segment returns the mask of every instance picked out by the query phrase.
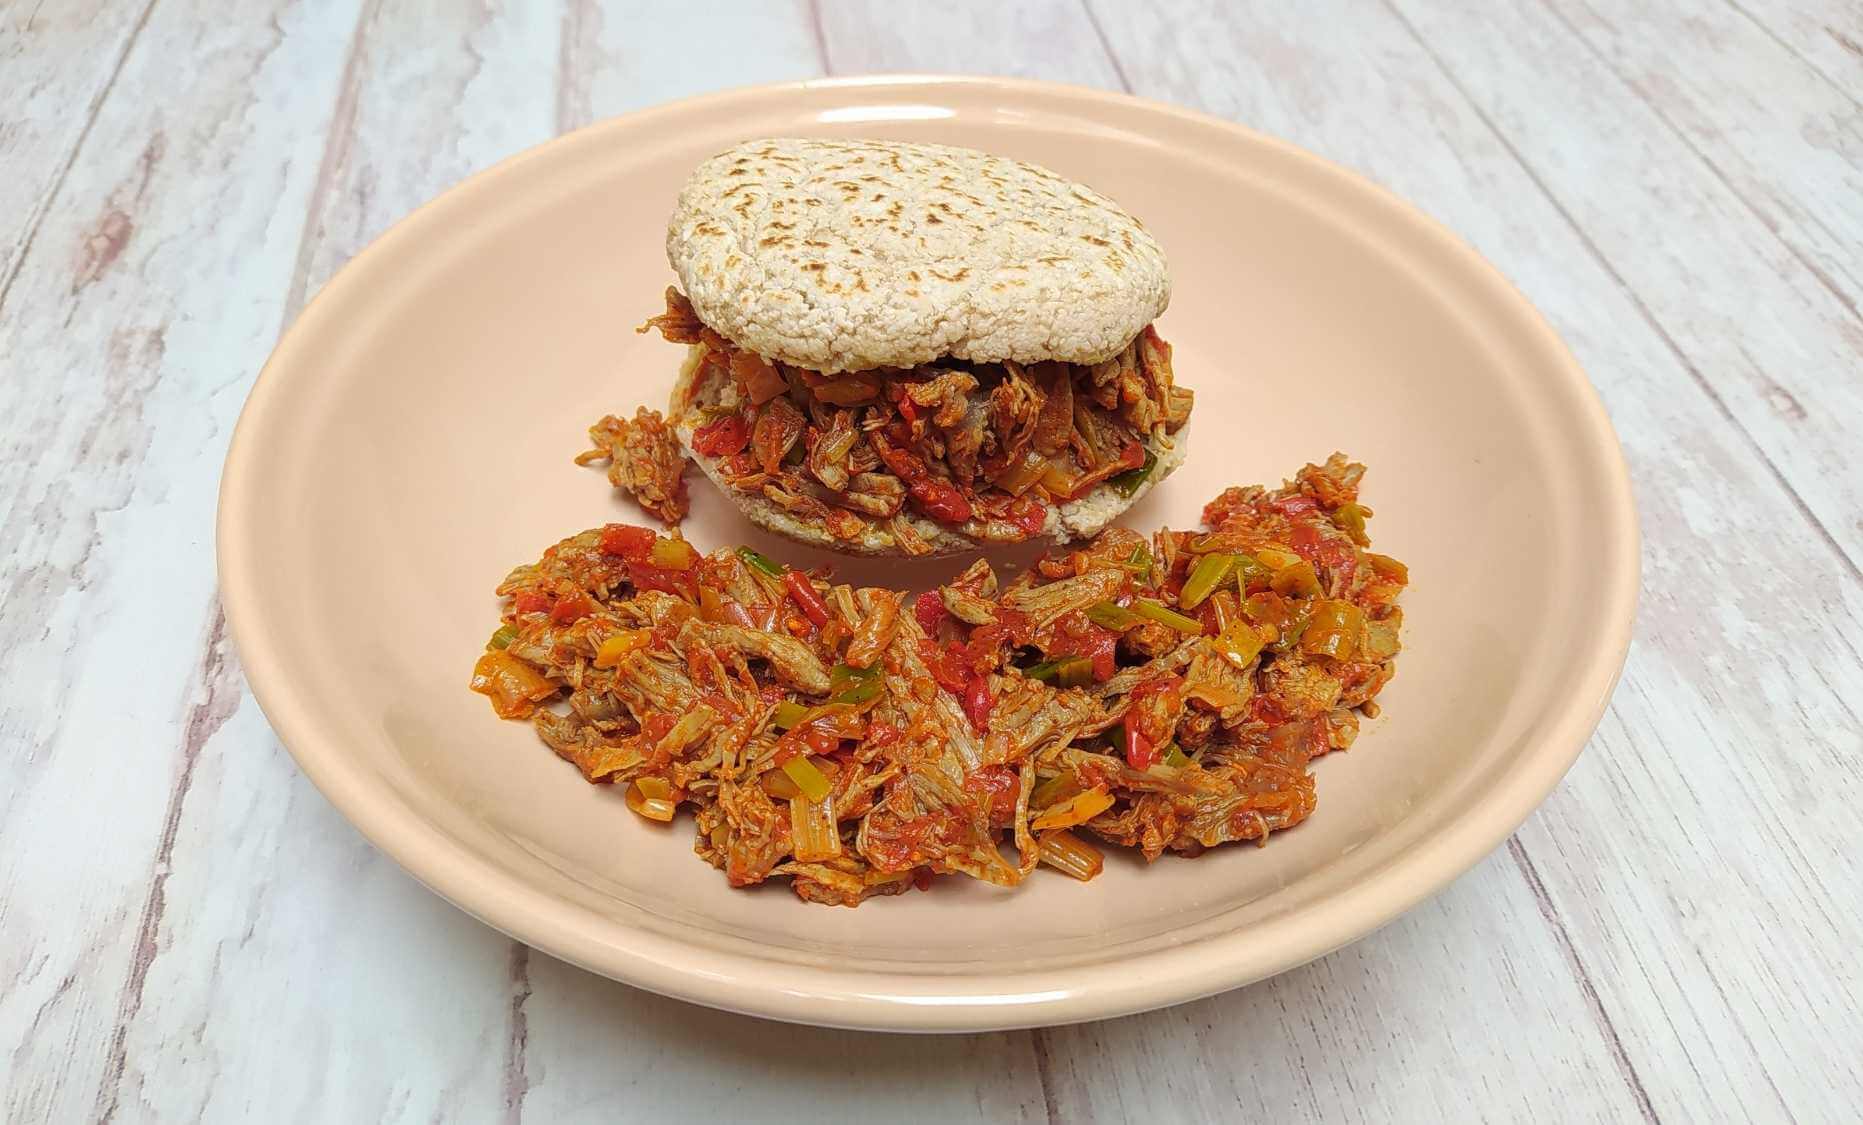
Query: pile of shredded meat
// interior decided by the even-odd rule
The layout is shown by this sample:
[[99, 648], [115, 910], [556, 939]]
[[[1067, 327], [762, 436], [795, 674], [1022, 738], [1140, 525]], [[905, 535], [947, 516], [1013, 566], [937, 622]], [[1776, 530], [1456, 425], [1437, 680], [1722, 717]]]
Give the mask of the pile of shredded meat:
[[1042, 534], [1055, 504], [1079, 497], [1110, 481], [1129, 495], [1150, 472], [1155, 461], [1144, 442], [1152, 434], [1176, 432], [1188, 420], [1194, 395], [1173, 383], [1169, 346], [1149, 326], [1119, 356], [1091, 366], [1055, 362], [982, 364], [942, 361], [907, 370], [883, 369], [828, 375], [771, 362], [735, 346], [701, 322], [682, 293], [668, 288], [665, 312], [646, 322], [670, 341], [698, 346], [703, 369], [691, 384], [698, 398], [674, 406], [706, 415], [693, 436], [694, 452], [721, 462], [730, 488], [765, 498], [841, 540], [853, 539], [877, 524], [909, 552], [923, 553], [922, 539], [896, 517], [905, 509], [988, 542], [1020, 542]]
[[1406, 568], [1366, 549], [1366, 509], [1356, 501], [1363, 467], [1337, 454], [1277, 489], [1232, 487], [1205, 507], [1206, 532], [1108, 530], [1080, 549], [1052, 553], [1006, 584], [981, 559], [947, 585], [920, 596], [832, 584], [743, 548], [703, 556], [684, 540], [617, 523], [565, 539], [500, 583], [504, 618], [471, 678], [501, 717], [532, 720], [543, 741], [593, 783], [622, 786], [627, 805], [646, 819], [672, 821], [682, 805], [695, 813], [698, 853], [740, 887], [783, 875], [806, 901], [851, 905], [954, 873], [1013, 887], [1043, 861], [1081, 880], [1098, 874], [1103, 858], [1092, 839], [1138, 848], [1147, 859], [1265, 837], [1300, 822], [1315, 809], [1311, 759], [1348, 746], [1395, 668]]
[[591, 448], [575, 457], [579, 466], [607, 461], [609, 482], [617, 489], [631, 495], [641, 507], [668, 524], [676, 524], [689, 512], [689, 501], [683, 476], [686, 465], [685, 452], [659, 412], [641, 407], [631, 422], [610, 414], [588, 429]]

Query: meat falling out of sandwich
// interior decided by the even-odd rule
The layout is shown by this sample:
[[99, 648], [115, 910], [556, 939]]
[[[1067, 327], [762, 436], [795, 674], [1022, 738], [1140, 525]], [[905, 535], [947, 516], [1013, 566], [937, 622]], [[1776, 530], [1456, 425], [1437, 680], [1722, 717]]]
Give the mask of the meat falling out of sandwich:
[[1163, 251], [1138, 222], [1105, 197], [1037, 166], [963, 149], [870, 141], [769, 140], [744, 144], [703, 163], [686, 185], [668, 228], [668, 256], [683, 287], [667, 289], [665, 310], [642, 326], [690, 348], [668, 420], [697, 463], [759, 524], [792, 538], [848, 553], [921, 556], [1042, 538], [1064, 541], [1095, 534], [1182, 460], [1193, 395], [1173, 382], [1170, 348], [1152, 324], [1169, 300]]

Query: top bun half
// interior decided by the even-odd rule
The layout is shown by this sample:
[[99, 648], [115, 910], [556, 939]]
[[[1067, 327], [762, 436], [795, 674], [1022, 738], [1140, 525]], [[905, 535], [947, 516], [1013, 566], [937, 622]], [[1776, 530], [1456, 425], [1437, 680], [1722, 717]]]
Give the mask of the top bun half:
[[957, 147], [864, 140], [768, 139], [741, 144], [700, 164], [684, 186], [668, 226], [668, 258], [700, 320], [734, 343], [769, 359], [824, 373], [911, 367], [946, 358], [978, 363], [1058, 361], [1090, 365], [1114, 357], [1169, 304], [1169, 275], [1163, 250], [1137, 220], [1101, 194], [1033, 164]]

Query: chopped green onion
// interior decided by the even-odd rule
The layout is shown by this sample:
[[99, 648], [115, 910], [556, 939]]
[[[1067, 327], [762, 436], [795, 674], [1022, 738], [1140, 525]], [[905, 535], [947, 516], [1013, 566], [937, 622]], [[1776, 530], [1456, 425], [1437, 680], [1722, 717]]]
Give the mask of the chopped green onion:
[[1332, 513], [1332, 519], [1336, 526], [1344, 530], [1356, 545], [1363, 547], [1370, 543], [1366, 530], [1366, 517], [1372, 514], [1369, 508], [1356, 503], [1348, 503], [1341, 506]]
[[1041, 810], [1061, 803], [1070, 799], [1081, 791], [1076, 774], [1071, 770], [1067, 770], [1038, 784], [1030, 794], [1029, 805], [1031, 810]]
[[1055, 678], [1063, 661], [1059, 659], [1042, 661], [1023, 670], [1023, 674], [1026, 678], [1045, 681], [1050, 681]]
[[1057, 683], [1063, 688], [1075, 688], [1086, 687], [1094, 681], [1093, 660], [1086, 657], [1074, 657], [1063, 661], [1057, 677]]
[[795, 784], [804, 797], [810, 801], [821, 801], [831, 793], [831, 785], [826, 775], [806, 756], [798, 755], [782, 763], [780, 768]]
[[783, 568], [778, 564], [766, 556], [746, 546], [740, 546], [736, 552], [742, 561], [753, 568], [770, 577], [779, 578], [783, 575]]
[[1052, 681], [1065, 688], [1082, 687], [1093, 681], [1092, 659], [1081, 656], [1070, 656], [1041, 662], [1023, 671], [1025, 677], [1045, 681]]
[[795, 798], [791, 800], [792, 853], [799, 862], [818, 862], [838, 858], [843, 851], [832, 801], [825, 791], [821, 797]]
[[1066, 802], [1048, 809], [1033, 819], [1030, 827], [1039, 832], [1049, 828], [1064, 828], [1089, 821], [1113, 805], [1116, 800], [1104, 789], [1094, 789], [1079, 794]]
[[1281, 637], [1271, 646], [1276, 652], [1291, 651], [1302, 638], [1312, 619], [1311, 602], [1298, 602], [1292, 615], [1281, 627]]
[[1302, 560], [1277, 571], [1271, 580], [1271, 588], [1277, 593], [1302, 597], [1315, 597], [1321, 594], [1322, 590], [1312, 563]]
[[1187, 634], [1200, 634], [1205, 631], [1201, 622], [1175, 611], [1152, 599], [1136, 599], [1133, 603], [1132, 610], [1141, 617], [1160, 623]]
[[1104, 855], [1092, 845], [1081, 840], [1066, 829], [1059, 829], [1044, 834], [1039, 841], [1039, 858], [1070, 876], [1082, 881], [1091, 880], [1103, 870]]
[[844, 663], [835, 665], [830, 674], [830, 693], [840, 692], [851, 686], [877, 679], [881, 673], [880, 667], [858, 668]]
[[1237, 554], [1235, 568], [1238, 592], [1246, 597], [1252, 590], [1266, 589], [1273, 575], [1272, 569], [1251, 555]]
[[1131, 497], [1156, 468], [1157, 456], [1147, 449], [1142, 466], [1108, 477], [1108, 481], [1122, 496]]
[[1123, 566], [1143, 580], [1149, 582], [1152, 571], [1152, 557], [1148, 548], [1144, 543], [1140, 543], [1135, 548]]
[[1141, 619], [1135, 614], [1111, 601], [1104, 601], [1088, 607], [1084, 612], [1089, 620], [1103, 627], [1120, 632], [1140, 623]]
[[1183, 769], [1193, 764], [1192, 759], [1173, 741], [1168, 746], [1163, 758], [1163, 764], [1175, 769]]
[[1401, 583], [1408, 583], [1408, 567], [1392, 557], [1371, 552], [1365, 552], [1364, 558], [1375, 573], [1381, 577]]
[[508, 647], [518, 636], [516, 629], [510, 625], [504, 625], [494, 632], [487, 644], [487, 649], [502, 650]]
[[1315, 602], [1311, 622], [1301, 636], [1300, 647], [1303, 652], [1345, 660], [1351, 659], [1358, 645], [1359, 636], [1364, 624], [1363, 612], [1351, 602], [1333, 599], [1323, 599]]
[[780, 729], [790, 729], [800, 725], [809, 718], [810, 709], [801, 704], [786, 700], [777, 704], [773, 717], [774, 724]]
[[1236, 621], [1213, 640], [1216, 646], [1226, 659], [1239, 668], [1246, 668], [1256, 657], [1263, 646], [1262, 639], [1252, 626], [1243, 621]]
[[1181, 591], [1179, 601], [1182, 608], [1191, 609], [1202, 603], [1223, 582], [1237, 562], [1237, 556], [1225, 553], [1213, 553], [1201, 556], [1191, 571]]
[[1265, 565], [1272, 570], [1279, 571], [1302, 561], [1302, 557], [1296, 553], [1283, 547], [1271, 544], [1263, 546], [1255, 551], [1255, 556]]
[[1400, 648], [1397, 623], [1388, 620], [1367, 622], [1362, 649], [1365, 656], [1373, 660], [1386, 660], [1396, 655]]
[[883, 680], [876, 676], [854, 682], [850, 687], [832, 696], [828, 702], [832, 704], [857, 705], [867, 703], [879, 698], [885, 688]]

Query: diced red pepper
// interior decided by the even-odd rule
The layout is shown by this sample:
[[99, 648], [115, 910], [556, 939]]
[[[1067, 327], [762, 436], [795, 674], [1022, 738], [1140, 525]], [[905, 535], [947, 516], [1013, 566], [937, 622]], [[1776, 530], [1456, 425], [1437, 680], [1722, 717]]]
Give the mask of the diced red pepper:
[[982, 766], [964, 779], [963, 788], [968, 793], [987, 798], [993, 827], [1007, 827], [1013, 820], [1020, 784], [1019, 772], [1013, 767], [1002, 764]]
[[715, 420], [695, 429], [692, 441], [694, 451], [704, 456], [729, 456], [743, 452], [747, 447], [751, 436], [750, 429], [740, 414], [732, 414]]
[[533, 591], [520, 591], [514, 597], [514, 610], [518, 615], [545, 611], [551, 608], [551, 600], [547, 595]]
[[920, 654], [934, 680], [943, 688], [954, 693], [963, 691], [969, 680], [969, 673], [956, 653], [930, 639], [920, 641]]
[[1031, 538], [1041, 533], [1046, 525], [1049, 508], [1044, 502], [1031, 495], [1025, 495], [1016, 499], [1004, 517], [1006, 521]]
[[914, 615], [919, 625], [928, 636], [936, 638], [941, 624], [951, 616], [937, 591], [927, 591], [919, 596], [914, 605]]
[[980, 675], [973, 675], [966, 685], [961, 696], [962, 705], [974, 728], [980, 733], [987, 729], [994, 701], [989, 691], [987, 678]]
[[1095, 624], [1087, 623], [1077, 630], [1057, 631], [1054, 642], [1046, 656], [1053, 659], [1068, 656], [1085, 656], [1092, 660], [1095, 681], [1104, 681], [1111, 678], [1117, 671], [1116, 657], [1119, 634]]
[[802, 739], [814, 754], [825, 756], [833, 754], [840, 748], [841, 739], [832, 732], [812, 724], [804, 729]]
[[550, 620], [556, 625], [568, 625], [593, 613], [596, 608], [592, 600], [585, 594], [578, 593], [565, 597], [559, 598], [550, 611]]
[[637, 561], [628, 561], [628, 578], [638, 590], [656, 590], [674, 594], [689, 599], [696, 599], [696, 584], [691, 571], [672, 570]]
[[902, 736], [902, 731], [888, 723], [876, 720], [868, 724], [866, 737], [863, 741], [863, 746], [876, 749], [890, 745], [898, 741]]
[[749, 612], [742, 604], [733, 599], [727, 598], [721, 598], [721, 615], [726, 622], [747, 629], [757, 629], [758, 625]]
[[827, 606], [806, 576], [796, 570], [786, 570], [783, 576], [783, 583], [790, 596], [807, 617], [818, 627], [826, 625], [830, 618]]
[[1128, 719], [1124, 727], [1124, 750], [1127, 763], [1131, 768], [1144, 771], [1159, 760], [1153, 743], [1137, 730], [1137, 725]]
[[1162, 748], [1170, 738], [1175, 715], [1182, 709], [1183, 679], [1175, 674], [1166, 674], [1141, 681], [1130, 694], [1123, 722], [1124, 746], [1128, 764], [1136, 769], [1145, 769], [1160, 759]]
[[971, 519], [972, 509], [970, 503], [958, 489], [948, 481], [927, 474], [908, 482], [908, 490], [921, 511], [932, 519], [945, 523], [963, 523]]
[[1324, 574], [1334, 576], [1343, 584], [1349, 584], [1356, 572], [1358, 552], [1354, 546], [1345, 540], [1326, 536], [1315, 523], [1302, 521], [1292, 528], [1287, 539], [1289, 547]]
[[873, 446], [888, 469], [904, 482], [915, 505], [926, 515], [941, 522], [960, 523], [968, 521], [973, 515], [970, 503], [950, 481], [933, 475], [917, 456], [886, 441], [875, 441]]
[[610, 524], [603, 529], [600, 539], [601, 550], [605, 553], [631, 559], [641, 559], [647, 557], [657, 536], [651, 529], [619, 524]]

